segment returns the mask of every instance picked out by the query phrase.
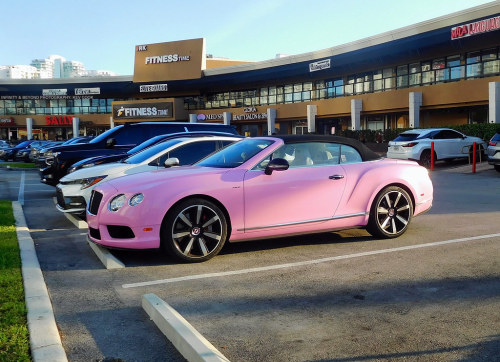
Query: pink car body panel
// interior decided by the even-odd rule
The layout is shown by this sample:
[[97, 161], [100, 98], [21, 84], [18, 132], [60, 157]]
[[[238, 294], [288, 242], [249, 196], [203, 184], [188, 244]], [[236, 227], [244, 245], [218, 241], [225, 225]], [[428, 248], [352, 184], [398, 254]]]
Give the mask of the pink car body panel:
[[[119, 178], [98, 185], [95, 190], [104, 195], [97, 215], [87, 214], [87, 221], [90, 228], [100, 230], [100, 240], [89, 236], [93, 242], [110, 247], [140, 249], [159, 247], [162, 221], [170, 208], [177, 202], [187, 197], [207, 197], [217, 201], [227, 210], [231, 231], [229, 242], [276, 237], [367, 226], [371, 205], [379, 192], [388, 185], [398, 185], [407, 189], [414, 199], [414, 216], [427, 210], [432, 206], [433, 187], [426, 169], [411, 161], [393, 160], [387, 159], [365, 162], [289, 169], [285, 171], [275, 171], [270, 175], [252, 168], [267, 155], [283, 144], [278, 138], [275, 143], [240, 166], [233, 168], [215, 168], [192, 166], [148, 172]], [[118, 194], [124, 194], [128, 200], [139, 192], [144, 193], [144, 202], [135, 206], [126, 205], [116, 212], [108, 210], [109, 201]], [[129, 226], [136, 237], [128, 239], [115, 239], [108, 234], [107, 225]]]

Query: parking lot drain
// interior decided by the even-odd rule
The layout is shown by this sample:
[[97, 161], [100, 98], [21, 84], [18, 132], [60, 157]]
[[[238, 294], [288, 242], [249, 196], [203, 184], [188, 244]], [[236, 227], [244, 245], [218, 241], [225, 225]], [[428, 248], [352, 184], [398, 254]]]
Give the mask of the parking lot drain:
[[224, 361], [230, 361], [207, 340], [172, 307], [153, 293], [143, 295], [142, 304], [143, 308], [163, 333], [172, 343], [179, 352], [189, 361], [211, 361], [215, 362]]

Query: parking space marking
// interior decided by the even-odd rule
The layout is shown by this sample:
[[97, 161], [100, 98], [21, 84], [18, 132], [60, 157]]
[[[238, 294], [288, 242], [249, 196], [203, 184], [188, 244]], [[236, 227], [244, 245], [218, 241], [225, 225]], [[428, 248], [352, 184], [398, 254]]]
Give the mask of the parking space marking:
[[25, 171], [23, 171], [22, 170], [20, 183], [18, 197], [18, 201], [22, 207], [23, 205], [24, 207], [24, 189], [25, 175]]
[[429, 247], [440, 246], [457, 243], [494, 238], [500, 238], [500, 233], [492, 234], [436, 242], [413, 245], [372, 251], [338, 256], [324, 258], [291, 263], [244, 269], [232, 271], [194, 275], [136, 283], [124, 284], [123, 283], [122, 288], [134, 288], [154, 285], [180, 282], [184, 281], [236, 275], [253, 273], [281, 269], [303, 266], [354, 258], [390, 253], [394, 252], [411, 250]]

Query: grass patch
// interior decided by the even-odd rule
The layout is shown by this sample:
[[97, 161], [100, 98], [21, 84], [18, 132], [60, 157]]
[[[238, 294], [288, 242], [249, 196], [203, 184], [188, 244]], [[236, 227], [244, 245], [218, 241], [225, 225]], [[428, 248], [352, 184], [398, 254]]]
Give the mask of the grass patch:
[[28, 169], [37, 168], [37, 165], [33, 163], [15, 162], [2, 162], [1, 164], [0, 162], [0, 167], [7, 168], [5, 167], [9, 166], [13, 168], [23, 168]]
[[22, 275], [21, 270], [21, 261], [15, 225], [15, 220], [13, 214], [12, 205], [10, 201], [0, 201], [0, 361], [31, 361], [29, 346], [29, 337], [26, 314], [27, 313], [25, 301]]

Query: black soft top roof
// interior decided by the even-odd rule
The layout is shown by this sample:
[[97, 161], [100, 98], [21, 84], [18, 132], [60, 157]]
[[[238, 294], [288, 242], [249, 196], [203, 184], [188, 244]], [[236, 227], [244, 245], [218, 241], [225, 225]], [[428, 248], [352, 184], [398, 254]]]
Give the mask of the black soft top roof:
[[382, 157], [370, 149], [364, 144], [357, 140], [345, 137], [329, 135], [322, 135], [308, 134], [306, 135], [273, 135], [269, 137], [279, 138], [283, 140], [287, 144], [310, 142], [330, 142], [348, 145], [357, 149], [361, 156], [364, 161], [369, 161], [376, 160]]

